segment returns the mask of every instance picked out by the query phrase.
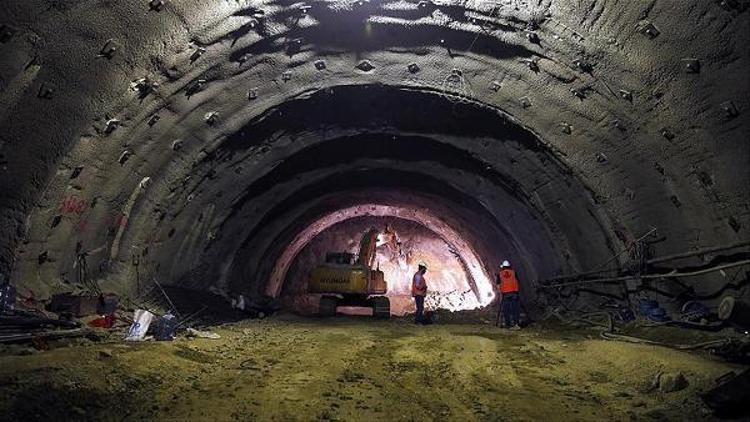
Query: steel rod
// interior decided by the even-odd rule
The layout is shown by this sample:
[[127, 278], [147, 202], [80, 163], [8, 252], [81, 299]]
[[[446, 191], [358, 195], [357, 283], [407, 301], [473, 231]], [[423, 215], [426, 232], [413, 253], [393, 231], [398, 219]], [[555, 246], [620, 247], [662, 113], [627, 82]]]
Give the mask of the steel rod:
[[654, 258], [646, 261], [648, 264], [652, 264], [684, 258], [691, 257], [697, 255], [731, 249], [733, 249], [745, 246], [750, 245], [750, 241], [745, 241], [727, 245], [704, 248], [688, 252], [681, 253]]
[[178, 310], [173, 303], [162, 287], [154, 277], [153, 281], [158, 287], [174, 311], [177, 315], [177, 316], [181, 318], [181, 316]]
[[735, 267], [746, 265], [750, 264], [750, 260], [745, 260], [732, 263], [726, 264], [706, 269], [685, 273], [677, 273], [675, 272], [663, 274], [656, 274], [636, 276], [626, 276], [577, 281], [540, 286], [542, 288], [547, 288], [560, 287], [583, 284], [590, 284], [625, 281], [638, 278], [645, 279], [672, 278], [691, 277]]
[[[750, 241], [744, 241], [728, 245], [710, 247], [697, 250], [664, 256], [650, 259], [645, 262], [648, 264], [654, 264], [689, 257], [702, 254], [732, 249], [750, 245]], [[539, 281], [540, 282], [548, 282], [571, 279], [583, 277], [613, 271], [618, 271], [618, 269], [608, 269], [604, 270], [597, 270], [563, 276], [559, 276]]]

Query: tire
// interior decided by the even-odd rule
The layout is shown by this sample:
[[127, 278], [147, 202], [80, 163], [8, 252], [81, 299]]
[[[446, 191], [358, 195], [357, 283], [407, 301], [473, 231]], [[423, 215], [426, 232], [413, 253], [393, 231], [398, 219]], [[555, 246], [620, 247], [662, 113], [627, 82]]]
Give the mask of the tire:
[[383, 296], [372, 298], [373, 317], [381, 319], [386, 319], [390, 317], [390, 302], [388, 298]]
[[328, 296], [324, 296], [320, 298], [319, 307], [319, 315], [323, 317], [330, 317], [335, 316], [336, 312], [337, 305], [338, 299], [335, 297]]

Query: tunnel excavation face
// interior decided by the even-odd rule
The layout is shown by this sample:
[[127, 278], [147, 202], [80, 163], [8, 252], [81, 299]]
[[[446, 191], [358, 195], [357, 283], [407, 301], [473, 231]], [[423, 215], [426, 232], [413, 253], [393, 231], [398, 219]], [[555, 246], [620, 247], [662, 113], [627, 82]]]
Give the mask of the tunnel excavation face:
[[[411, 280], [418, 263], [423, 262], [429, 266], [430, 279], [436, 280], [430, 285], [431, 289], [429, 308], [456, 311], [476, 308], [490, 302], [492, 290], [489, 278], [484, 276], [477, 280], [466, 270], [466, 266], [461, 257], [473, 253], [469, 250], [458, 250], [437, 234], [418, 222], [396, 217], [361, 216], [337, 223], [318, 234], [299, 252], [286, 275], [281, 295], [297, 312], [306, 312], [312, 314], [316, 313], [317, 298], [308, 296], [306, 286], [309, 275], [325, 258], [332, 251], [343, 251], [357, 254], [360, 244], [360, 235], [374, 226], [381, 231], [376, 243], [375, 268], [383, 271], [388, 287], [386, 295], [390, 301], [390, 312], [395, 315], [403, 315], [414, 310], [411, 295]], [[372, 205], [365, 214], [371, 215], [377, 211], [378, 206]], [[483, 287], [484, 299], [480, 301], [482, 295], [476, 287], [477, 282]], [[395, 214], [400, 210], [391, 210]]]
[[[447, 309], [453, 311], [472, 309], [488, 304], [494, 296], [491, 282], [475, 251], [459, 232], [422, 210], [406, 208], [392, 205], [366, 204], [350, 207], [325, 216], [308, 229], [298, 235], [284, 254], [291, 257], [299, 243], [308, 237], [314, 236], [296, 255], [293, 262], [286, 271], [282, 293], [302, 311], [315, 311], [314, 306], [309, 306], [309, 300], [318, 298], [305, 295], [308, 277], [312, 270], [322, 262], [328, 252], [339, 251], [354, 253], [359, 251], [361, 234], [373, 228], [379, 231], [373, 267], [383, 271], [388, 287], [386, 294], [391, 303], [391, 314], [402, 315], [412, 309], [411, 288], [412, 277], [419, 263], [426, 263], [430, 270], [430, 289], [432, 293], [428, 304], [433, 309]], [[280, 273], [285, 270], [283, 256], [274, 271]], [[274, 281], [273, 277], [268, 292], [274, 294]], [[305, 298], [308, 302], [305, 310]]]
[[[435, 307], [456, 310], [487, 306], [494, 297], [491, 285], [501, 261], [511, 260], [525, 286], [521, 293], [528, 303], [549, 304], [548, 290], [537, 290], [539, 280], [592, 269], [625, 268], [633, 242], [656, 227], [652, 254], [662, 255], [741, 240], [748, 227], [747, 197], [748, 153], [746, 119], [737, 119], [748, 84], [739, 76], [749, 61], [742, 53], [748, 35], [729, 36], [743, 10], [712, 5], [674, 10], [659, 4], [645, 9], [624, 3], [592, 13], [573, 1], [456, 2], [318, 1], [306, 5], [289, 2], [173, 2], [146, 10], [132, 3], [98, 7], [81, 17], [76, 5], [59, 2], [46, 19], [34, 19], [44, 0], [17, 7], [17, 24], [3, 27], [2, 48], [14, 51], [2, 61], [0, 93], [16, 114], [1, 111], [3, 191], [0, 266], [22, 289], [43, 297], [96, 284], [134, 295], [149, 280], [228, 295], [275, 296], [302, 310], [309, 299], [304, 296], [306, 272], [331, 248], [348, 249], [366, 226], [390, 227], [411, 242], [412, 258], [394, 259], [394, 250], [378, 249], [378, 261], [392, 280], [392, 296], [407, 301], [404, 289], [420, 258], [432, 263], [427, 279], [446, 296]], [[583, 304], [600, 294], [624, 300], [620, 283], [559, 290], [566, 303], [580, 295]], [[695, 20], [711, 37], [703, 47], [693, 45], [700, 64], [683, 58], [676, 40], [685, 38]], [[714, 273], [691, 292], [710, 294], [725, 283]], [[63, 29], [56, 18], [76, 13], [81, 18]], [[648, 14], [671, 15], [659, 31]], [[654, 292], [674, 295], [675, 284], [652, 288]], [[144, 17], [122, 22], [112, 15]]]

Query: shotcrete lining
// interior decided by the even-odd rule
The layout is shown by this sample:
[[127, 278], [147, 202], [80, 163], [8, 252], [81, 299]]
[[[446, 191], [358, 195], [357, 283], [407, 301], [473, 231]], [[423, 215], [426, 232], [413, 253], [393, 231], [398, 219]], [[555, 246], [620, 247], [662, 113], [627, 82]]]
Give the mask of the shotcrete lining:
[[[56, 279], [67, 269], [77, 239], [90, 249], [107, 242], [107, 213], [119, 214], [128, 195], [146, 175], [155, 182], [141, 204], [136, 204], [124, 241], [129, 246], [142, 247], [130, 234], [149, 232], [150, 210], [185, 198], [166, 192], [168, 178], [182, 179], [201, 147], [211, 150], [259, 110], [265, 110], [316, 87], [354, 83], [405, 84], [454, 93], [461, 102], [471, 98], [501, 106], [565, 154], [566, 165], [588, 185], [598, 206], [582, 208], [585, 214], [603, 207], [620, 221], [621, 230], [633, 234], [656, 224], [669, 239], [658, 247], [667, 252], [684, 250], [687, 245], [711, 244], [742, 236], [748, 225], [747, 185], [736, 181], [747, 179], [747, 143], [736, 142], [747, 134], [747, 119], [727, 119], [718, 105], [729, 99], [744, 105], [741, 94], [747, 91], [747, 80], [735, 78], [747, 68], [747, 56], [736, 52], [747, 43], [746, 21], [737, 10], [726, 11], [712, 3], [686, 8], [660, 3], [646, 13], [663, 31], [654, 41], [636, 32], [641, 11], [636, 4], [614, 3], [592, 14], [587, 4], [563, 0], [530, 6], [525, 1], [497, 9], [494, 17], [483, 2], [471, 3], [481, 10], [464, 9], [461, 2], [444, 2], [421, 10], [409, 2], [384, 2], [356, 9], [344, 2], [317, 2], [299, 26], [294, 23], [299, 4], [285, 2], [264, 2], [265, 18], [257, 33], [246, 25], [253, 11], [240, 4], [190, 1], [168, 3], [165, 12], [146, 12], [144, 4], [123, 2], [92, 7], [84, 3], [50, 12], [46, 1], [29, 1], [9, 7], [23, 32], [1, 48], [19, 51], [13, 61], [20, 70], [32, 59], [41, 66], [34, 79], [8, 102], [21, 118], [5, 119], [1, 158], [8, 161], [4, 189], [2, 237], [12, 239], [1, 247], [0, 267], [5, 270], [19, 253], [16, 279]], [[62, 198], [73, 190], [89, 202], [100, 195], [105, 205], [89, 215], [90, 235], [54, 232], [48, 228]], [[342, 19], [349, 30], [371, 12], [374, 31], [370, 45], [391, 51], [334, 51], [347, 37], [325, 38]], [[277, 50], [275, 44], [243, 64], [226, 61], [227, 56], [240, 60], [235, 52], [271, 37], [281, 45], [300, 33], [323, 46], [302, 40], [300, 53]], [[584, 249], [588, 234], [573, 235], [578, 212], [563, 205], [556, 220], [570, 223], [550, 230], [567, 233], [573, 252]], [[691, 43], [689, 53], [701, 58], [705, 71], [698, 75], [682, 75], [679, 60], [687, 52], [678, 42], [700, 32], [705, 44]], [[162, 82], [159, 93], [140, 100], [127, 92], [127, 79], [149, 75]], [[407, 43], [424, 36], [426, 28], [451, 28], [451, 33], [435, 32], [435, 40], [422, 39], [426, 47], [389, 48], [390, 33], [399, 33]], [[68, 171], [80, 164], [97, 168], [92, 178], [95, 192], [84, 185], [70, 189]], [[489, 24], [500, 46], [521, 56], [495, 60], [481, 47]], [[110, 37], [125, 46], [113, 60], [88, 59]], [[472, 90], [447, 90], [444, 81], [454, 68], [462, 70]], [[175, 159], [162, 153], [177, 136], [189, 139], [185, 154]], [[213, 81], [205, 91], [188, 100], [182, 89], [203, 76]], [[112, 170], [123, 147], [140, 148], [119, 173]], [[118, 117], [126, 124], [109, 137], [99, 132], [108, 117]], [[717, 184], [697, 189], [694, 175], [708, 168]], [[540, 45], [526, 41], [524, 30], [531, 20], [539, 24]], [[541, 72], [530, 72], [526, 63], [517, 61], [529, 52], [540, 59]], [[36, 266], [36, 256], [45, 250], [59, 260], [57, 266]], [[220, 110], [220, 126], [208, 128], [202, 116], [212, 109]], [[570, 63], [579, 57], [594, 64], [594, 73], [580, 72]], [[56, 89], [52, 102], [34, 96], [43, 83]], [[77, 145], [58, 170], [60, 175], [46, 184], [61, 156], [76, 141]], [[351, 69], [362, 57], [371, 60], [376, 70], [367, 73]], [[535, 202], [551, 214], [558, 205], [544, 194]], [[196, 63], [188, 61], [196, 43], [208, 49]], [[466, 31], [476, 31], [479, 49], [464, 44]], [[588, 88], [586, 101], [572, 97], [570, 87]], [[258, 87], [259, 99], [247, 105], [246, 87]], [[633, 102], [623, 101], [616, 96], [620, 87], [633, 93]], [[559, 135], [560, 121], [571, 124], [573, 136]], [[658, 132], [667, 126], [677, 138], [667, 143]], [[326, 60], [326, 72], [315, 71], [312, 62], [320, 57]], [[420, 72], [410, 76], [405, 68], [409, 62], [419, 63]], [[153, 129], [145, 123], [156, 112], [163, 118]], [[290, 81], [280, 80], [283, 66], [294, 72]], [[527, 95], [533, 106], [523, 109], [517, 100]], [[612, 130], [611, 120], [617, 119], [627, 130]], [[702, 126], [685, 128], [684, 121], [700, 121]], [[601, 165], [595, 157], [602, 151], [609, 162]], [[554, 184], [539, 186], [540, 191], [557, 189]], [[494, 80], [501, 82], [501, 90], [490, 89]], [[17, 250], [16, 240], [23, 238], [27, 243]], [[73, 226], [87, 221], [63, 220]], [[174, 159], [174, 168], [160, 170]]]
[[[217, 221], [245, 221], [247, 215], [235, 220], [234, 212], [245, 203], [257, 203], [261, 193], [288, 179], [295, 183], [305, 183], [313, 173], [302, 177], [294, 172], [308, 168], [311, 162], [317, 166], [326, 162], [347, 161], [361, 155], [379, 156], [384, 159], [414, 160], [416, 156], [424, 160], [448, 161], [450, 170], [441, 174], [469, 178], [475, 177], [479, 180], [492, 180], [498, 191], [511, 189], [516, 196], [527, 196], [518, 183], [527, 182], [523, 178], [524, 172], [532, 176], [541, 191], [547, 190], [548, 183], [537, 180], [543, 173], [551, 181], [564, 181], [571, 186], [568, 196], [561, 195], [562, 189], [548, 190], [565, 202], [580, 195], [580, 189], [568, 178], [570, 171], [560, 167], [555, 159], [546, 158], [545, 147], [530, 134], [510, 123], [493, 109], [471, 102], [454, 103], [434, 93], [382, 86], [337, 87], [337, 95], [331, 96], [326, 91], [314, 92], [273, 108], [248, 124], [234, 135], [220, 141], [209, 151], [200, 155], [190, 168], [191, 182], [184, 188], [174, 184], [168, 195], [174, 208], [161, 211], [170, 213], [172, 218], [181, 215], [175, 224], [195, 218], [206, 202], [219, 206], [220, 210], [233, 210], [232, 214], [216, 217]], [[395, 126], [389, 134], [369, 133], [336, 138], [338, 133], [355, 133], [357, 125], [372, 123], [341, 105], [366, 93], [372, 96], [369, 110]], [[460, 115], [462, 120], [469, 118], [481, 122], [467, 129], [447, 119], [439, 119], [440, 124], [428, 126], [431, 131], [461, 132], [474, 138], [442, 135], [419, 136], [400, 129], [416, 130], [427, 123], [413, 115], [418, 109], [424, 111], [425, 102], [433, 111], [429, 114], [436, 117], [447, 113]], [[236, 176], [230, 169], [237, 171], [241, 166], [254, 161], [270, 163], [270, 171], [258, 179]], [[218, 197], [231, 185], [230, 191], [237, 191], [238, 181], [249, 184], [240, 200], [235, 194], [223, 197], [232, 199], [228, 203]], [[320, 138], [318, 130], [294, 133], [295, 129], [304, 128], [325, 126], [326, 137]], [[511, 166], [499, 166], [500, 172], [487, 162], [502, 160], [503, 155]], [[229, 225], [220, 222], [212, 224], [222, 233], [235, 231]], [[311, 110], [326, 110], [321, 119], [313, 119]], [[393, 161], [390, 167], [401, 168], [415, 165]], [[504, 141], [479, 136], [483, 133], [501, 136]], [[277, 202], [279, 195], [265, 195], [265, 201]], [[505, 167], [513, 167], [515, 178], [507, 174]], [[181, 203], [196, 211], [183, 211]], [[384, 138], [388, 148], [377, 145]], [[479, 194], [480, 201], [490, 201]], [[587, 202], [586, 197], [574, 201]], [[394, 145], [388, 137], [397, 139]], [[530, 149], [530, 157], [523, 155]], [[157, 205], [162, 201], [152, 201]]]
[[[232, 220], [244, 225], [245, 218], [235, 218], [234, 212], [245, 203], [262, 201], [272, 205], [290, 193], [272, 194], [286, 185], [303, 184], [315, 179], [315, 173], [347, 172], [338, 162], [348, 162], [351, 168], [376, 165], [384, 168], [413, 168], [417, 172], [429, 173], [438, 169], [444, 184], [465, 184], [476, 177], [479, 192], [488, 192], [476, 196], [480, 202], [497, 202], [491, 197], [500, 193], [503, 208], [521, 199], [520, 208], [539, 208], [523, 189], [522, 183], [537, 185], [536, 192], [547, 192], [582, 209], [589, 206], [567, 170], [545, 152], [544, 146], [529, 133], [509, 122], [492, 109], [469, 102], [457, 104], [431, 93], [380, 86], [342, 87], [340, 97], [333, 98], [325, 93], [316, 93], [276, 107], [225, 140], [221, 138], [212, 150], [202, 153], [192, 164], [186, 176], [198, 181], [168, 188], [168, 207], [155, 191], [142, 206], [153, 205], [160, 215], [170, 215], [174, 225], [189, 230], [192, 221], [207, 205], [218, 206], [219, 212], [210, 225], [223, 233], [232, 232]], [[362, 93], [363, 89], [375, 95], [369, 104], [374, 113], [395, 126], [390, 134], [371, 133], [336, 138], [337, 133], [352, 133], [358, 126], [372, 123], [340, 106]], [[458, 113], [463, 118], [481, 122], [467, 130], [449, 119], [440, 119], [440, 124], [426, 126], [432, 131], [463, 132], [461, 137], [441, 134], [427, 137], [408, 134], [428, 123], [411, 115], [425, 103], [434, 110], [433, 116]], [[263, 177], [250, 178], [228, 171], [251, 161], [268, 162], [276, 157]], [[181, 245], [173, 262], [184, 261], [184, 257], [194, 257], [203, 243], [191, 234], [189, 250]], [[153, 231], [145, 229], [128, 231], [131, 243], [153, 244]], [[306, 129], [316, 124], [331, 128], [324, 132], [332, 139], [320, 138], [318, 131], [295, 133], [295, 129]], [[242, 196], [232, 194], [230, 203], [220, 198], [225, 190], [238, 192], [238, 181], [248, 184]], [[134, 224], [154, 225], [162, 222], [145, 213]], [[329, 107], [321, 120], [312, 120], [310, 111]], [[502, 160], [503, 155], [510, 165], [495, 167], [487, 163]], [[183, 274], [169, 273], [176, 279], [193, 272], [183, 267]], [[255, 140], [274, 139], [247, 144], [248, 133], [252, 133]], [[560, 180], [570, 186], [549, 189], [546, 185], [558, 186]], [[181, 268], [165, 261], [166, 268]], [[167, 248], [158, 254], [176, 253]], [[231, 249], [221, 248], [228, 254], [234, 253]], [[489, 135], [499, 136], [502, 140], [486, 137]], [[550, 217], [546, 215], [547, 222], [554, 226]], [[524, 174], [534, 175], [524, 181]], [[163, 191], [163, 181], [156, 185]], [[570, 194], [561, 196], [567, 188]], [[366, 156], [368, 161], [356, 160]], [[287, 126], [290, 119], [296, 123]], [[515, 175], [508, 174], [511, 167]], [[386, 140], [389, 136], [397, 141]]]

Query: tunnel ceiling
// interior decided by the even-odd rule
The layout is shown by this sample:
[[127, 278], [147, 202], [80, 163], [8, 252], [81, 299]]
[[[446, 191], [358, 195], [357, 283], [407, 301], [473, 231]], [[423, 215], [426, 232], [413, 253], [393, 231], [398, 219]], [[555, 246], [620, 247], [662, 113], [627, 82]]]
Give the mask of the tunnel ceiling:
[[75, 283], [76, 263], [84, 254], [93, 277], [121, 284], [131, 283], [135, 273], [195, 287], [262, 293], [288, 243], [321, 217], [360, 204], [396, 204], [415, 211], [427, 209], [461, 232], [488, 269], [510, 256], [533, 278], [592, 269], [614, 256], [629, 242], [655, 227], [664, 240], [656, 246], [661, 255], [748, 238], [750, 153], [748, 142], [748, 14], [745, 1], [698, 2], [570, 0], [438, 1], [148, 1], [8, 0], [0, 12], [0, 138], [2, 201], [0, 205], [0, 271], [43, 295]]

